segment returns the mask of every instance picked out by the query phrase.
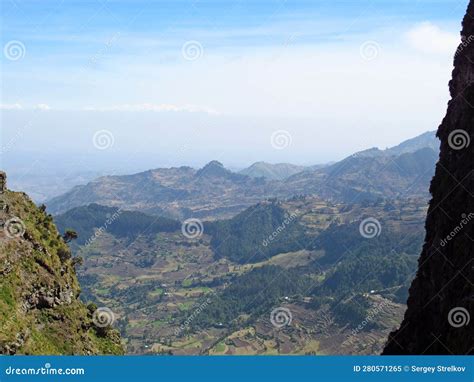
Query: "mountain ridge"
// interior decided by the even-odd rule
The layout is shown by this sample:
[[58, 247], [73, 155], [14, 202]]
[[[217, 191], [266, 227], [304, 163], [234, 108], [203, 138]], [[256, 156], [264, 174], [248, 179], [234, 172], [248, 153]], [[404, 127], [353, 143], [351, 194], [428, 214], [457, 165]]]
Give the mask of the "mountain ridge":
[[[219, 161], [212, 161], [199, 170], [188, 167], [175, 167], [163, 169], [156, 169], [130, 175], [101, 177], [83, 186], [78, 186], [66, 193], [47, 202], [48, 210], [55, 214], [61, 213], [71, 208], [92, 203], [135, 210], [176, 219], [184, 219], [190, 217], [206, 219], [221, 219], [231, 217], [248, 207], [265, 199], [274, 197], [285, 198], [300, 194], [315, 194], [335, 201], [345, 201], [369, 199], [403, 197], [403, 191], [410, 195], [427, 197], [427, 185], [432, 174], [438, 154], [428, 146], [420, 150], [416, 139], [412, 140], [404, 145], [400, 155], [379, 154], [386, 152], [379, 150], [369, 155], [373, 150], [357, 153], [331, 165], [318, 168], [307, 168], [281, 180], [262, 177], [254, 177], [228, 170]], [[425, 143], [430, 133], [424, 133], [420, 139]], [[276, 168], [266, 166], [265, 172]], [[276, 178], [284, 177], [281, 173]]]

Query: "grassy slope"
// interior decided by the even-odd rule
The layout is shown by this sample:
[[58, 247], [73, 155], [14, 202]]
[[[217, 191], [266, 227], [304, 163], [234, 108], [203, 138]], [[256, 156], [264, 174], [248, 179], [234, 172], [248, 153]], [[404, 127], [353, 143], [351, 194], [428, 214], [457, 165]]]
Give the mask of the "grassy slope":
[[[68, 253], [69, 249], [60, 236], [50, 216], [35, 206], [31, 200], [23, 193], [6, 192], [4, 198], [9, 207], [9, 217], [15, 216], [23, 220], [26, 230], [22, 238], [8, 238], [1, 230], [0, 238], [0, 353], [11, 354], [123, 354], [118, 332], [112, 329], [102, 330], [96, 328], [92, 322], [92, 314], [78, 298], [80, 290], [71, 258], [60, 259], [59, 253]], [[45, 303], [45, 298], [52, 299], [53, 303]]]

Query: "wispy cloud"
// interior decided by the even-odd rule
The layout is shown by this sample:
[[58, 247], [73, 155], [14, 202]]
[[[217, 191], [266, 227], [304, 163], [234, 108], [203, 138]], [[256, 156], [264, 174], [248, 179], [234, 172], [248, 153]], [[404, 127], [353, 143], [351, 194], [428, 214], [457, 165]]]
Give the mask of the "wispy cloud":
[[99, 107], [89, 106], [84, 108], [85, 111], [95, 111], [106, 112], [115, 111], [138, 112], [183, 112], [196, 113], [219, 114], [215, 109], [194, 105], [186, 105], [164, 104], [159, 104], [143, 103], [141, 104], [129, 104], [115, 105], [104, 107]]
[[21, 110], [23, 109], [22, 105], [21, 105], [17, 103], [13, 104], [0, 104], [0, 110]]
[[45, 111], [51, 110], [51, 108], [48, 104], [42, 103], [40, 104], [38, 104], [34, 106], [34, 109]]
[[13, 103], [15, 104], [0, 104], [0, 110], [32, 110], [30, 109], [37, 110], [46, 111], [51, 110], [51, 108], [48, 104], [42, 103], [27, 107], [23, 106], [24, 105], [17, 103]]
[[438, 26], [430, 22], [423, 22], [410, 29], [405, 35], [408, 42], [412, 47], [424, 53], [445, 54], [452, 54], [461, 41], [460, 36], [457, 34], [443, 30]]

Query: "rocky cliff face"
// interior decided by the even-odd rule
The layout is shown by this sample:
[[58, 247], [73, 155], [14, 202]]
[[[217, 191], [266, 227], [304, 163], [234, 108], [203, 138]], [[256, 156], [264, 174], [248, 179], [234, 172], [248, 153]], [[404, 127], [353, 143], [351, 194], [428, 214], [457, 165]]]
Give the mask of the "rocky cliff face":
[[0, 217], [3, 227], [0, 226], [0, 354], [123, 354], [119, 333], [108, 325], [112, 322], [111, 312], [107, 310], [99, 310], [93, 305], [86, 307], [78, 298], [80, 291], [74, 269], [75, 259], [71, 258], [69, 249], [55, 227], [51, 217], [45, 213], [44, 209], [37, 208], [25, 194], [6, 191], [0, 195]]
[[399, 329], [391, 333], [383, 354], [474, 354], [474, 287], [473, 259], [474, 247], [474, 1], [471, 0], [463, 21], [462, 42], [455, 54], [453, 76], [449, 86], [452, 98], [448, 106], [447, 114], [439, 128], [437, 134], [441, 141], [440, 157], [430, 189], [432, 196], [426, 222], [426, 240], [419, 262], [418, 272], [411, 286], [406, 314]]

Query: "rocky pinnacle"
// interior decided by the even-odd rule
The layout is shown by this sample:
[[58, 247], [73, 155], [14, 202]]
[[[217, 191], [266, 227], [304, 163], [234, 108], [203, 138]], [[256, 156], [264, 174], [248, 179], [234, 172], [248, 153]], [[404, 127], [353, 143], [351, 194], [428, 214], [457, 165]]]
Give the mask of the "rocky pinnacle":
[[474, 253], [474, 83], [474, 0], [471, 0], [462, 24], [461, 43], [455, 53], [454, 68], [449, 86], [451, 96], [446, 115], [438, 129], [437, 135], [441, 141], [440, 157], [430, 189], [432, 197], [429, 207], [426, 223], [426, 239], [419, 261], [417, 274], [410, 288], [405, 317], [399, 328], [390, 334], [383, 354], [472, 354], [474, 350], [474, 287], [473, 259]]

